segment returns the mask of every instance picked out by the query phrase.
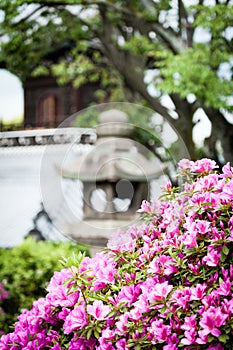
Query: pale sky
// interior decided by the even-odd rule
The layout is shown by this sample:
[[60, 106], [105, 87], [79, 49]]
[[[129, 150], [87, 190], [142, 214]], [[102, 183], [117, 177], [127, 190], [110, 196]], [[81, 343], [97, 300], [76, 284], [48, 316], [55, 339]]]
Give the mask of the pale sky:
[[19, 118], [23, 115], [24, 101], [22, 84], [20, 80], [14, 75], [4, 69], [0, 69], [0, 120], [7, 121], [14, 119]]

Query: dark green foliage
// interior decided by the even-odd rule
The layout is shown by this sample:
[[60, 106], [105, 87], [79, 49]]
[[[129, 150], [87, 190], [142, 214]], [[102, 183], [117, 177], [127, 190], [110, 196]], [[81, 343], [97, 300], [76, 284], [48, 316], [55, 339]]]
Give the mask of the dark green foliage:
[[[43, 241], [37, 242], [31, 238], [27, 238], [22, 244], [12, 249], [0, 248], [0, 281], [9, 294], [7, 299], [3, 300], [0, 299], [0, 329], [7, 333], [7, 332], [11, 331], [11, 328], [17, 317], [23, 309], [31, 308], [33, 301], [45, 295], [46, 291], [45, 289], [48, 282], [55, 271], [59, 271], [62, 267], [60, 260], [80, 251], [85, 252], [89, 255], [87, 248], [83, 245], [75, 244], [71, 242], [58, 242]], [[1, 312], [1, 307], [4, 312]]]

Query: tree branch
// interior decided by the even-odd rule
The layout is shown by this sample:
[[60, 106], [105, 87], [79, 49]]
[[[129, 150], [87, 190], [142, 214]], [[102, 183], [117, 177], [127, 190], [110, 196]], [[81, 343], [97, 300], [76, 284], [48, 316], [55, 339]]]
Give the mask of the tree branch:
[[112, 33], [114, 29], [111, 24], [106, 17], [106, 12], [101, 8], [100, 11], [104, 25], [103, 26], [104, 29], [101, 38], [100, 38], [103, 45], [104, 54], [108, 57], [109, 61], [113, 64], [114, 68], [121, 74], [124, 79], [126, 86], [137, 92], [150, 104], [152, 108], [170, 122], [174, 121], [174, 120], [169, 113], [167, 108], [163, 107], [158, 99], [151, 96], [147, 91], [147, 87], [144, 81], [144, 75], [143, 71], [144, 63], [141, 57], [139, 58], [130, 53], [131, 52], [119, 50], [119, 47], [113, 41], [112, 37]]
[[[178, 0], [178, 14], [179, 28], [179, 32], [181, 36], [182, 34], [182, 28], [185, 28], [187, 37], [187, 43], [188, 47], [192, 47], [193, 40], [193, 36], [194, 30], [188, 19], [188, 15], [186, 9], [184, 5], [183, 0]], [[182, 23], [182, 20], [186, 21], [184, 22], [186, 23]]]
[[210, 157], [221, 163], [218, 156], [217, 145], [217, 141], [220, 141], [223, 150], [224, 162], [232, 161], [233, 138], [233, 129], [232, 124], [229, 123], [221, 112], [210, 107], [208, 108], [204, 108], [204, 110], [212, 124], [212, 128], [210, 137], [205, 140], [205, 144], [208, 148], [208, 153]]
[[26, 21], [33, 15], [43, 8], [45, 5], [41, 5], [36, 9], [34, 10], [29, 14], [25, 17], [24, 17], [18, 22], [13, 23], [12, 26], [17, 26]]
[[[21, 18], [18, 22], [15, 22], [11, 23], [11, 28], [15, 28], [17, 27], [26, 21], [32, 16], [44, 7], [44, 5], [43, 5], [39, 6], [39, 7], [35, 9], [31, 12], [25, 17]], [[4, 31], [3, 33], [0, 33], [0, 37], [5, 35]]]

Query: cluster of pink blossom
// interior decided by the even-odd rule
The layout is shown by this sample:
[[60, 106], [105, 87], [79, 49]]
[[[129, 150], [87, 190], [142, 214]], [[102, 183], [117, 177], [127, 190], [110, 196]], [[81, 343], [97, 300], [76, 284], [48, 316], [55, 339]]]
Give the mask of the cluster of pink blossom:
[[[0, 301], [8, 298], [8, 291], [6, 290], [5, 289], [2, 283], [0, 281]], [[0, 320], [2, 315], [3, 316], [5, 312], [4, 313], [4, 309], [0, 306]], [[0, 327], [0, 335], [4, 333], [3, 332]]]
[[7, 299], [8, 295], [8, 291], [4, 289], [4, 287], [2, 283], [0, 281], [0, 300], [2, 300]]
[[202, 349], [215, 350], [232, 349], [233, 339], [233, 169], [227, 163], [220, 174], [216, 172], [217, 165], [213, 160], [203, 159], [195, 162], [183, 159], [180, 163], [180, 176], [186, 179], [181, 192], [167, 184], [160, 202], [151, 203], [143, 201], [140, 211], [144, 220], [140, 226], [131, 226], [125, 234], [119, 231], [110, 240], [107, 248], [93, 258], [81, 257], [69, 261], [63, 270], [54, 274], [47, 288], [48, 293], [45, 298], [34, 302], [32, 309], [24, 312], [19, 316], [13, 332], [2, 336], [0, 340], [1, 350], [37, 349], [100, 350], [161, 349], [165, 350], [190, 349]]

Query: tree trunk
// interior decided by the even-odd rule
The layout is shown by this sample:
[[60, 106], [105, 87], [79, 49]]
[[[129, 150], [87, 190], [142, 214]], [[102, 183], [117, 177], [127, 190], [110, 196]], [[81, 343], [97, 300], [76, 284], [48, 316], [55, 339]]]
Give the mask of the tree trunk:
[[182, 147], [182, 142], [183, 142], [186, 149], [185, 151], [189, 153], [189, 158], [193, 160], [197, 160], [197, 156], [196, 147], [193, 140], [193, 134], [192, 136], [194, 124], [193, 121], [193, 115], [195, 111], [194, 105], [189, 103], [184, 99], [183, 99], [177, 94], [171, 94], [170, 96], [174, 104], [176, 109], [175, 110], [179, 117], [179, 118], [173, 121], [173, 125], [175, 126], [177, 133], [177, 134], [180, 139], [180, 147]]
[[205, 141], [205, 145], [207, 148], [207, 152], [208, 156], [216, 161], [221, 164], [229, 162], [233, 165], [233, 124], [229, 123], [222, 114], [217, 110], [210, 108], [204, 110], [205, 111], [212, 124], [212, 131], [210, 137]]

